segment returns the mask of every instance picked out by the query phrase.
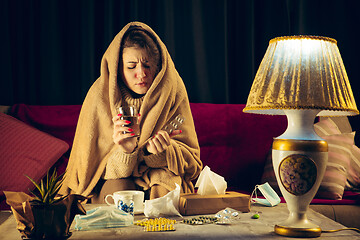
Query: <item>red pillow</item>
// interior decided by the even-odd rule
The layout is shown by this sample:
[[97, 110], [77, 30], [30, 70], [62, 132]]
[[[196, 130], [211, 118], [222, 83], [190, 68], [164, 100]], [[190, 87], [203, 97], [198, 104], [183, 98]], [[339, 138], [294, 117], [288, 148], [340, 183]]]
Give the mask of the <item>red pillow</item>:
[[26, 175], [38, 182], [45, 176], [47, 172], [55, 163], [69, 148], [67, 143], [50, 135], [28, 125], [6, 114], [0, 113], [0, 183], [0, 200], [4, 200], [4, 195], [3, 191], [7, 191], [28, 192], [28, 188], [33, 189], [34, 187], [30, 180], [24, 176]]

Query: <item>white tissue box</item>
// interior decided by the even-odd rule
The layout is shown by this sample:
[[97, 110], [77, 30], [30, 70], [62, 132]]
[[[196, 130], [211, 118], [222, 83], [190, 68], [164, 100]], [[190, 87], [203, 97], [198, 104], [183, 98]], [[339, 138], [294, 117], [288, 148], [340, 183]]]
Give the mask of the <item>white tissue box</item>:
[[214, 214], [221, 210], [222, 210], [228, 207], [235, 209], [242, 212], [250, 212], [250, 195], [240, 193], [231, 191], [224, 194], [208, 195], [202, 195], [194, 193], [192, 194], [180, 194], [179, 206], [179, 210], [182, 215], [193, 215], [210, 214]]

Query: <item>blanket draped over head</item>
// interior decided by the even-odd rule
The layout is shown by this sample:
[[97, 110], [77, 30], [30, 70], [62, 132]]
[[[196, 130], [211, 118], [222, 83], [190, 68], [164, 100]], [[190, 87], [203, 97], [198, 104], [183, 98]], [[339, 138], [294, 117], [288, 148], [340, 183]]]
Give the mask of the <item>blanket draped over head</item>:
[[[119, 56], [121, 42], [125, 32], [132, 26], [137, 26], [142, 28], [152, 35], [159, 45], [161, 56], [161, 68], [143, 99], [140, 110], [141, 117], [140, 122], [140, 135], [138, 145], [138, 162], [133, 171], [133, 176], [137, 179], [136, 183], [146, 190], [156, 183], [170, 190], [175, 189], [175, 182], [180, 183], [184, 193], [193, 192], [194, 188], [191, 181], [197, 178], [201, 170], [200, 151], [186, 90], [183, 81], [176, 70], [173, 62], [164, 44], [153, 30], [148, 26], [139, 22], [130, 22], [119, 32], [113, 40], [102, 58], [100, 76], [91, 87], [83, 103], [78, 122], [72, 149], [61, 192], [63, 194], [74, 193], [86, 196], [90, 195], [104, 172], [110, 152], [120, 147], [113, 142], [113, 125], [112, 118], [116, 113], [116, 106], [120, 106], [125, 99], [118, 84], [118, 67], [121, 60]], [[151, 169], [145, 165], [140, 153], [145, 146], [147, 140], [153, 136], [179, 114], [183, 115], [185, 120], [181, 127], [182, 133], [172, 137], [170, 146], [163, 153], [166, 159], [167, 167]]]

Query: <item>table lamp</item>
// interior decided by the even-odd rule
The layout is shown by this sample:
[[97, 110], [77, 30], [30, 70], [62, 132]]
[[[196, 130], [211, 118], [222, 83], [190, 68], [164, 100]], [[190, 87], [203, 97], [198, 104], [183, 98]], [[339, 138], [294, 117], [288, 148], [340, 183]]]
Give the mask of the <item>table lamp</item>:
[[287, 130], [278, 137], [274, 138], [272, 148], [273, 167], [280, 190], [287, 204], [289, 215], [287, 220], [275, 225], [274, 230], [279, 235], [295, 237], [318, 237], [321, 233], [321, 228], [307, 219], [306, 213], [309, 205], [317, 192], [323, 177], [328, 159], [328, 147], [327, 142], [316, 134], [313, 127], [316, 116], [343, 116], [359, 114], [343, 62], [335, 39], [317, 36], [285, 36], [270, 40], [268, 48], [256, 74], [244, 111], [250, 113], [277, 115], [286, 115], [288, 122]]

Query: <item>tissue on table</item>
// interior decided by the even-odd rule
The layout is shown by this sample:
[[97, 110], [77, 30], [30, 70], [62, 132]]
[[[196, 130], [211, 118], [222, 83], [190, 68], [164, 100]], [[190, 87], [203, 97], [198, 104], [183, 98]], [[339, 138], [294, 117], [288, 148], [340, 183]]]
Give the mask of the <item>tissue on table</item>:
[[236, 192], [232, 191], [228, 191], [224, 194], [202, 195], [194, 193], [180, 194], [179, 211], [181, 214], [186, 216], [191, 215], [214, 214], [219, 211], [226, 208], [232, 208], [242, 212], [250, 212], [250, 195]]
[[182, 217], [178, 210], [178, 207], [180, 195], [180, 187], [177, 183], [176, 185], [176, 189], [166, 194], [165, 196], [151, 200], [147, 200], [145, 201], [144, 214], [146, 217], [157, 217], [161, 215], [159, 214], [168, 215], [177, 215], [181, 217]]
[[198, 187], [197, 193], [201, 195], [226, 194], [225, 193], [225, 192], [227, 188], [227, 183], [223, 177], [217, 174], [210, 170], [209, 166], [205, 166], [203, 170], [202, 170], [196, 183], [195, 187]]
[[103, 206], [95, 208], [86, 212], [86, 215], [75, 215], [75, 230], [89, 230], [107, 228], [113, 228], [129, 226], [133, 224], [134, 218], [132, 215], [121, 210], [120, 210], [113, 205], [109, 206]]

